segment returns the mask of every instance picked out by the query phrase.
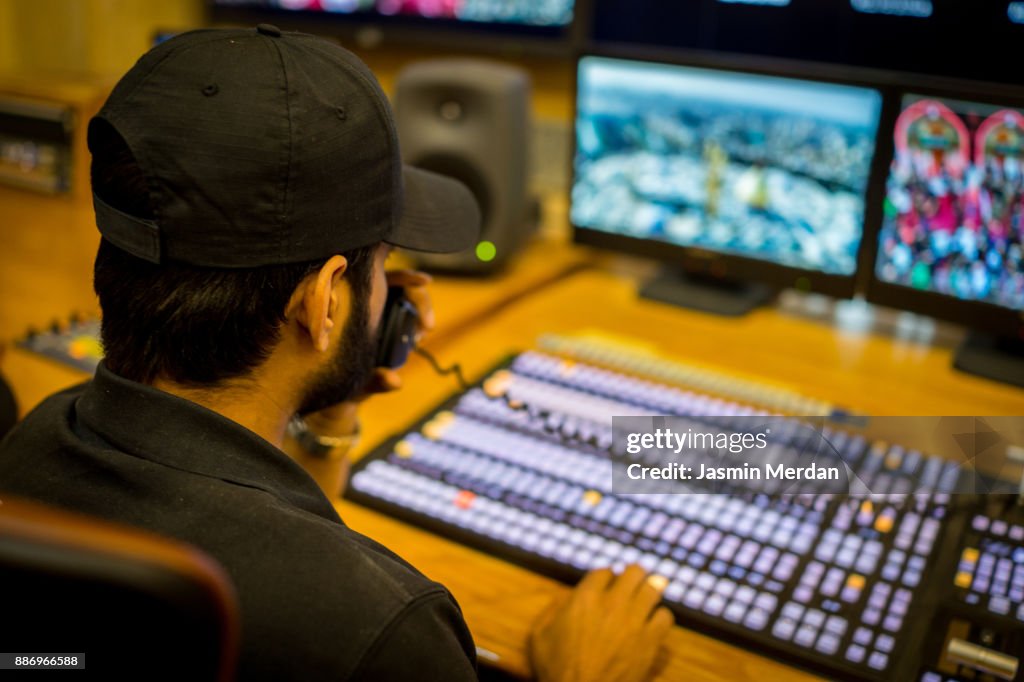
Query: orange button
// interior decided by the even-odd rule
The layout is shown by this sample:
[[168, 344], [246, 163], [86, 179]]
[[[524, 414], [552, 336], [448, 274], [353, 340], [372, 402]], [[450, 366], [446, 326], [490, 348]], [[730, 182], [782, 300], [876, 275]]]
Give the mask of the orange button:
[[865, 577], [861, 575], [857, 574], [851, 574], [848, 578], [846, 583], [847, 587], [859, 590], [863, 589], [865, 582]]
[[963, 550], [962, 555], [962, 560], [966, 562], [972, 563], [976, 563], [979, 557], [979, 550], [975, 548], [968, 547]]
[[463, 509], [467, 509], [472, 505], [476, 495], [470, 491], [461, 489], [454, 499], [454, 504]]
[[957, 587], [965, 588], [969, 588], [972, 582], [972, 574], [964, 571], [962, 571], [957, 573], [955, 577], [954, 582]]

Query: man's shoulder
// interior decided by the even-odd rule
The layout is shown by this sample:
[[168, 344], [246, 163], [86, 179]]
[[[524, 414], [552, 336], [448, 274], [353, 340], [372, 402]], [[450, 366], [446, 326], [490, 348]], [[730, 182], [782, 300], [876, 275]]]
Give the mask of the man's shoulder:
[[[264, 529], [237, 543], [222, 560], [236, 583], [248, 630], [242, 658], [246, 669], [257, 668], [264, 674], [299, 655], [321, 660], [321, 669], [345, 677], [375, 659], [381, 646], [391, 649], [389, 656], [401, 656], [404, 648], [452, 649], [451, 642], [458, 644], [448, 664], [455, 666], [472, 665], [472, 644], [456, 601], [441, 584], [434, 582], [385, 547], [338, 522], [283, 505], [259, 503], [247, 512], [238, 506], [221, 521], [229, 525], [246, 522], [254, 529]], [[404, 632], [402, 643], [391, 642], [396, 631]], [[282, 669], [280, 679], [287, 679]]]

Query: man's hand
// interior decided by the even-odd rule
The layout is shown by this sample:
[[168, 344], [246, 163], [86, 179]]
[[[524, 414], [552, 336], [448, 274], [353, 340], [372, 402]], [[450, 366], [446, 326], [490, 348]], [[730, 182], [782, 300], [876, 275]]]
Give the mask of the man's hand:
[[642, 568], [632, 565], [617, 577], [608, 569], [597, 570], [587, 574], [575, 589], [563, 599], [557, 600], [539, 619], [530, 635], [529, 652], [537, 679], [541, 682], [639, 682], [650, 678], [660, 646], [675, 620], [667, 608], [659, 606], [664, 579], [655, 577], [650, 579]]
[[[425, 273], [411, 270], [393, 270], [386, 273], [388, 286], [402, 286], [408, 299], [417, 310], [419, 317], [419, 332], [418, 337], [433, 330], [435, 323], [434, 312], [428, 286], [433, 279]], [[358, 403], [375, 394], [393, 391], [401, 388], [401, 378], [396, 370], [384, 368], [376, 368], [373, 375], [361, 395], [356, 398], [354, 402]]]

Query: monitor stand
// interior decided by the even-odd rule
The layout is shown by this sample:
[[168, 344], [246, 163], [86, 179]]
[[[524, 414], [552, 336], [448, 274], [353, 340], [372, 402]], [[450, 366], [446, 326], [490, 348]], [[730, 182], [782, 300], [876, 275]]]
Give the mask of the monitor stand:
[[764, 284], [728, 279], [723, 279], [691, 273], [675, 268], [664, 268], [657, 276], [642, 287], [639, 293], [642, 297], [673, 305], [724, 316], [741, 316], [769, 302], [774, 298], [776, 291]]
[[955, 353], [953, 364], [955, 368], [964, 372], [1020, 387], [1024, 387], [1024, 340], [985, 334], [971, 330], [967, 335]]

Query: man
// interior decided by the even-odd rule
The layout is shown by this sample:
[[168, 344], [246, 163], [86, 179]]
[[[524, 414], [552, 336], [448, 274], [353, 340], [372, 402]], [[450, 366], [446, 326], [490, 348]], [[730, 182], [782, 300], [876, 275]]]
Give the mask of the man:
[[[475, 242], [480, 214], [467, 188], [452, 180], [402, 165], [390, 107], [370, 71], [351, 54], [328, 42], [263, 25], [254, 30], [200, 30], [170, 40], [144, 56], [119, 83], [89, 129], [96, 221], [104, 238], [96, 258], [94, 284], [103, 313], [102, 335], [107, 356], [92, 381], [49, 398], [0, 444], [0, 490], [151, 530], [199, 546], [225, 566], [239, 594], [242, 625], [240, 680], [462, 680], [476, 678], [474, 644], [452, 596], [390, 551], [346, 527], [330, 503], [342, 480], [344, 455], [357, 432], [356, 404], [371, 393], [398, 388], [397, 374], [375, 367], [377, 336], [388, 285], [403, 286], [420, 309], [425, 331], [433, 324], [424, 274], [384, 271], [391, 247], [457, 251]], [[658, 646], [673, 621], [639, 567], [615, 578], [606, 570], [589, 574], [566, 602], [552, 607], [538, 623], [529, 647], [537, 676], [542, 680], [642, 679], [649, 674]]]

